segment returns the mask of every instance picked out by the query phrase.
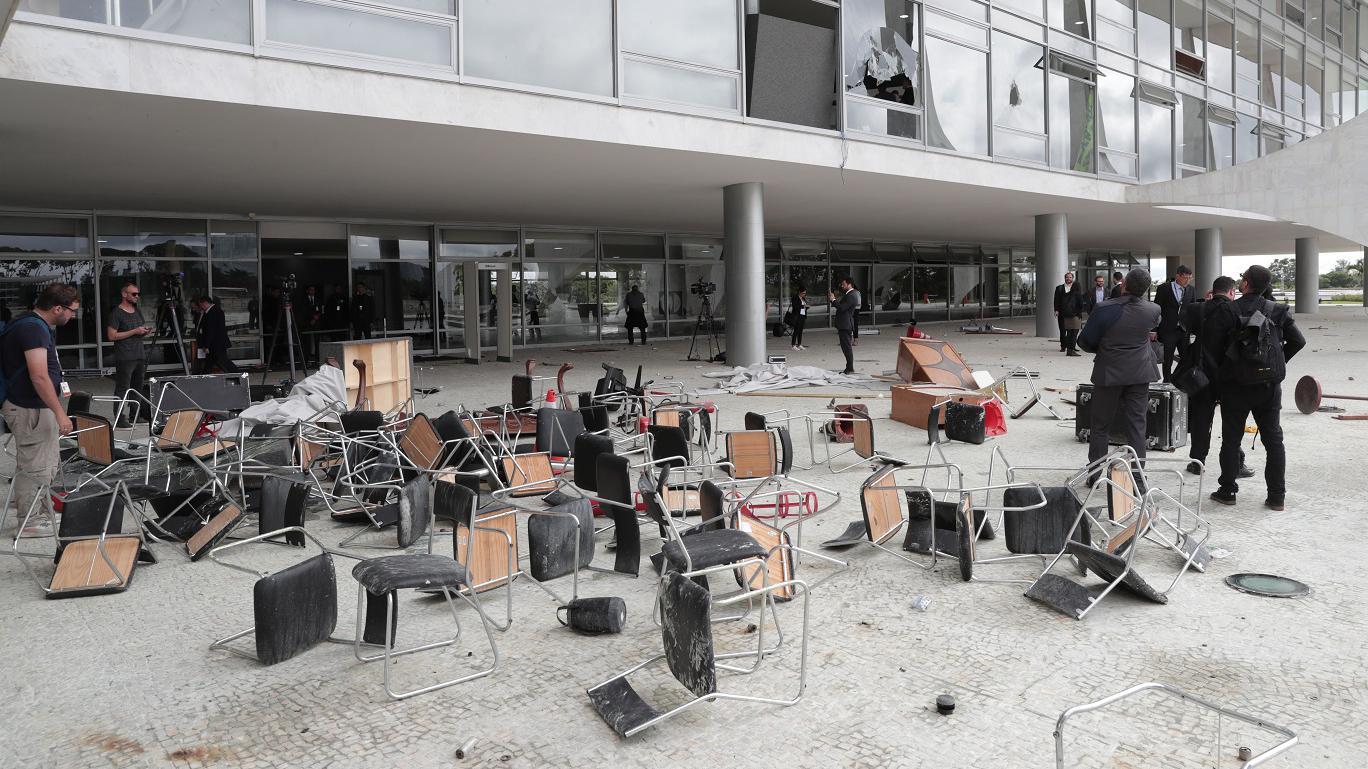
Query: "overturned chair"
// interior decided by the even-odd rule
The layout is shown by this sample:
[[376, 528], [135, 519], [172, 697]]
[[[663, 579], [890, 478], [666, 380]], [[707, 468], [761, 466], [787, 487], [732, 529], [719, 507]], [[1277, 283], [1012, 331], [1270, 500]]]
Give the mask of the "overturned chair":
[[[139, 562], [156, 562], [146, 548], [141, 526], [132, 534], [122, 532], [125, 512], [136, 516], [136, 510], [124, 484], [120, 482], [109, 488], [68, 496], [64, 499], [61, 519], [54, 537], [55, 549], [44, 553], [21, 550], [18, 543], [32, 541], [15, 536], [12, 552], [47, 598], [65, 598], [122, 592], [128, 588]], [[42, 486], [30, 508], [19, 523], [19, 531], [29, 524], [35, 510], [51, 492], [49, 486]], [[50, 560], [56, 565], [46, 584], [30, 563], [37, 559]]]
[[[806, 688], [808, 633], [808, 594], [805, 583], [795, 580], [768, 585], [716, 600], [709, 590], [694, 580], [712, 573], [730, 571], [731, 565], [690, 572], [671, 572], [663, 577], [658, 595], [658, 606], [661, 617], [662, 653], [586, 690], [592, 705], [608, 725], [622, 738], [631, 737], [702, 703], [723, 700], [786, 706], [797, 704]], [[754, 653], [718, 654], [714, 647], [712, 610], [714, 606], [726, 606], [761, 598], [761, 612], [757, 633], [764, 634], [764, 606], [770, 603], [769, 596], [776, 590], [795, 590], [802, 595], [803, 614], [797, 691], [789, 698], [724, 692], [719, 689], [718, 670], [746, 672], [755, 670], [740, 671], [721, 661], [738, 656], [750, 656]], [[678, 683], [694, 695], [694, 699], [668, 710], [659, 710], [640, 696], [628, 679], [631, 674], [663, 660]]]
[[[328, 548], [300, 527], [291, 527], [216, 547], [209, 555], [216, 563], [258, 577], [253, 592], [254, 626], [211, 643], [210, 647], [269, 665], [287, 660], [323, 642], [352, 644], [356, 659], [363, 662], [383, 661], [384, 691], [396, 701], [486, 676], [496, 669], [500, 660], [492, 626], [475, 596], [462, 591], [467, 582], [465, 569], [452, 558], [430, 553], [404, 554], [359, 560], [351, 572], [358, 584], [356, 636], [351, 640], [332, 636], [337, 620], [337, 593], [334, 557], [357, 558]], [[461, 628], [455, 600], [457, 596], [477, 612], [493, 655], [489, 666], [466, 675], [406, 691], [396, 691], [392, 683], [393, 660], [397, 657], [449, 646], [460, 640]], [[394, 649], [398, 620], [397, 592], [407, 590], [439, 590], [445, 598], [457, 631], [452, 638], [398, 650]], [[319, 547], [320, 553], [273, 573], [258, 571], [220, 559], [230, 549], [294, 534], [306, 538]], [[255, 635], [255, 653], [248, 653], [229, 644], [247, 635]], [[381, 652], [363, 656], [362, 647], [381, 648]]]

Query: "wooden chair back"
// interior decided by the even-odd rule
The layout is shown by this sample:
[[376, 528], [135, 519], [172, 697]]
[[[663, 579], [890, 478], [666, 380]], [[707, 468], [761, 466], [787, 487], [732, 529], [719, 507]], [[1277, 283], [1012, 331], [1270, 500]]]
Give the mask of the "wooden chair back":
[[158, 449], [173, 449], [190, 446], [204, 418], [203, 411], [196, 409], [186, 409], [171, 412], [168, 416], [157, 443]]
[[887, 466], [877, 471], [866, 480], [861, 491], [861, 500], [869, 541], [879, 544], [891, 537], [903, 521], [903, 505], [901, 499], [901, 490], [896, 488], [897, 482], [893, 467]]
[[853, 447], [856, 454], [862, 458], [872, 458], [875, 454], [874, 435], [872, 419], [867, 416], [857, 416], [852, 423]]
[[114, 437], [111, 423], [103, 417], [82, 413], [74, 413], [70, 415], [77, 434], [77, 453], [80, 458], [97, 465], [108, 466], [114, 462]]
[[436, 468], [442, 459], [442, 441], [426, 414], [419, 413], [413, 416], [407, 428], [400, 438], [399, 446], [406, 459], [419, 469], [431, 470]]
[[749, 430], [727, 433], [726, 444], [728, 461], [733, 465], [731, 472], [734, 478], [743, 479], [765, 478], [778, 472], [778, 456], [773, 432], [766, 430]]
[[[749, 534], [763, 547], [770, 552], [763, 570], [757, 567], [752, 569], [747, 580], [748, 589], [761, 589], [765, 584], [774, 585], [794, 578], [794, 566], [792, 558], [792, 551], [782, 547], [790, 544], [789, 534], [764, 522], [744, 516], [738, 518], [738, 528]], [[797, 590], [791, 586], [775, 590], [772, 594], [777, 600], [786, 600], [792, 598]]]
[[656, 409], [653, 413], [652, 424], [661, 426], [681, 427], [681, 410], [671, 407]]
[[501, 461], [505, 477], [510, 486], [520, 486], [524, 484], [534, 484], [509, 495], [516, 497], [539, 496], [547, 494], [556, 488], [549, 453], [530, 453], [503, 457]]

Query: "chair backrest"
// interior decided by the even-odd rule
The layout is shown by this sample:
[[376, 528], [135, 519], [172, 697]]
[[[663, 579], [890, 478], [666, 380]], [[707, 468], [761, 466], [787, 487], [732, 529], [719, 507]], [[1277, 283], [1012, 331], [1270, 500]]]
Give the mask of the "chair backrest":
[[663, 407], [655, 410], [652, 416], [652, 424], [657, 426], [674, 427], [678, 428], [681, 427], [681, 410], [674, 407]]
[[433, 512], [434, 516], [455, 521], [457, 528], [462, 527], [469, 529], [473, 527], [472, 519], [478, 500], [478, 494], [465, 485], [455, 482], [454, 478], [449, 481], [439, 477], [433, 487]]
[[193, 441], [204, 418], [203, 411], [196, 409], [184, 409], [172, 412], [168, 415], [157, 444], [158, 448], [167, 449], [190, 445]]
[[598, 496], [628, 510], [633, 508], [633, 492], [630, 475], [631, 471], [630, 459], [625, 456], [608, 453], [599, 455], [596, 462], [596, 476]]
[[365, 432], [376, 432], [384, 422], [384, 415], [381, 411], [363, 410], [351, 410], [338, 415], [343, 433], [350, 436]]
[[577, 412], [582, 416], [584, 429], [593, 432], [600, 432], [610, 428], [609, 409], [608, 405], [581, 405]]
[[537, 411], [537, 430], [536, 445], [538, 450], [548, 452], [555, 457], [570, 457], [574, 449], [574, 441], [579, 434], [585, 432], [584, 420], [580, 412], [550, 407], [544, 407]]
[[[259, 533], [265, 533], [293, 526], [303, 526], [306, 506], [310, 485], [301, 478], [273, 475], [262, 479], [261, 500], [259, 514]], [[301, 547], [305, 545], [303, 535], [292, 531], [286, 538], [290, 543]]]
[[468, 432], [459, 415], [453, 410], [449, 410], [431, 421], [432, 426], [440, 438], [444, 442], [471, 437]]
[[[64, 540], [70, 538], [95, 536], [102, 534], [116, 534], [122, 531], [124, 503], [124, 496], [112, 490], [67, 497], [64, 501], [62, 514], [58, 527], [58, 540]], [[109, 523], [105, 524], [106, 515], [109, 515]]]
[[510, 487], [527, 484], [536, 484], [511, 494], [516, 497], [530, 496], [547, 494], [555, 489], [555, 482], [550, 461], [550, 455], [546, 453], [531, 453], [502, 457], [501, 462], [504, 475]]
[[[1044, 486], [1038, 492], [1033, 487], [1015, 486], [1003, 490], [1003, 507], [1030, 507], [1039, 503], [1042, 494], [1046, 502], [1045, 507], [1021, 511], [1008, 510], [1003, 513], [1004, 539], [1009, 552], [1017, 554], [1056, 554], [1064, 548], [1082, 506], [1077, 494], [1069, 486]], [[1072, 538], [1085, 544], [1090, 541], [1088, 527], [1080, 526]]]
[[576, 437], [572, 465], [573, 476], [575, 485], [587, 491], [597, 491], [597, 462], [601, 454], [614, 452], [613, 440], [607, 436], [585, 432]]
[[759, 430], [766, 429], [767, 425], [767, 420], [763, 415], [753, 412], [746, 412], [743, 418], [743, 422], [745, 430]]
[[787, 427], [780, 427], [775, 429], [780, 445], [780, 474], [787, 476], [792, 469], [794, 461], [794, 447], [791, 434]]
[[532, 389], [533, 378], [526, 374], [514, 374], [511, 381], [511, 404], [514, 409], [529, 408], [533, 400]]
[[432, 512], [432, 481], [426, 476], [418, 476], [403, 486], [398, 502], [399, 512], [397, 537], [399, 546], [405, 548], [410, 546], [425, 534], [430, 527]]
[[760, 429], [726, 433], [727, 460], [732, 464], [730, 471], [733, 477], [740, 479], [764, 478], [775, 474], [779, 467], [778, 451], [774, 434], [770, 430]]
[[686, 688], [697, 696], [702, 697], [717, 692], [717, 681], [711, 618], [711, 594], [709, 590], [677, 572], [671, 572], [659, 597], [661, 613], [663, 649], [667, 664], [673, 676]]
[[[67, 414], [72, 414], [78, 412], [89, 412], [91, 408], [93, 400], [92, 394], [82, 391], [73, 391], [69, 397], [66, 407]], [[122, 392], [117, 396], [122, 397]]]
[[1113, 521], [1119, 521], [1126, 520], [1134, 510], [1136, 504], [1135, 499], [1138, 495], [1134, 476], [1126, 465], [1121, 463], [1112, 463], [1108, 469], [1108, 477], [1113, 485], [1107, 485], [1109, 518]]
[[853, 438], [853, 447], [856, 454], [863, 458], [872, 458], [875, 454], [874, 435], [872, 418], [867, 414], [851, 413], [855, 420], [851, 423]]
[[326, 641], [335, 629], [338, 611], [335, 568], [329, 553], [320, 553], [260, 579], [255, 583], [253, 593], [256, 650], [257, 658], [262, 664], [271, 665], [291, 658], [313, 646]]
[[698, 530], [705, 530], [726, 528], [725, 509], [726, 505], [724, 492], [717, 484], [710, 480], [705, 480], [700, 485], [698, 491], [700, 517], [701, 521]]
[[70, 417], [77, 433], [77, 455], [82, 459], [101, 466], [108, 466], [115, 461], [114, 433], [110, 421], [102, 416], [85, 413], [71, 413]]
[[198, 561], [222, 540], [245, 515], [244, 511], [235, 504], [228, 503], [186, 541], [186, 549], [192, 561]]
[[652, 460], [682, 457], [684, 459], [671, 462], [669, 466], [681, 466], [691, 463], [691, 454], [688, 442], [683, 429], [677, 426], [669, 426], [656, 424], [648, 427], [652, 445]]
[[668, 518], [672, 513], [668, 508], [666, 499], [669, 492], [669, 485], [668, 480], [670, 467], [666, 466], [657, 467], [657, 476], [653, 485], [649, 482], [650, 475], [642, 475], [641, 487], [646, 516], [652, 521], [661, 527], [662, 537], [670, 525]]
[[399, 446], [406, 459], [416, 468], [430, 470], [437, 468], [442, 460], [442, 440], [428, 417], [423, 413], [413, 415], [406, 430], [400, 437]]
[[881, 543], [893, 535], [903, 520], [902, 497], [901, 491], [895, 487], [898, 482], [892, 465], [879, 468], [864, 481], [861, 490], [862, 510], [867, 530], [867, 534], [871, 542]]

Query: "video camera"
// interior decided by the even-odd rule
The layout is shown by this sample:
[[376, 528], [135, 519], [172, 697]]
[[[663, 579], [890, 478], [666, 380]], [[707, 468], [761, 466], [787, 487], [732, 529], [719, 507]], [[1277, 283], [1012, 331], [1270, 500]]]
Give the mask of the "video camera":
[[282, 293], [287, 295], [297, 289], [297, 282], [295, 273], [291, 273], [286, 276], [282, 277], [279, 286]]
[[700, 279], [700, 280], [690, 285], [691, 294], [703, 296], [709, 296], [716, 292], [716, 284], [713, 282], [708, 282]]
[[181, 272], [162, 275], [160, 284], [162, 297], [164, 301], [180, 302], [182, 297], [183, 283], [185, 274]]

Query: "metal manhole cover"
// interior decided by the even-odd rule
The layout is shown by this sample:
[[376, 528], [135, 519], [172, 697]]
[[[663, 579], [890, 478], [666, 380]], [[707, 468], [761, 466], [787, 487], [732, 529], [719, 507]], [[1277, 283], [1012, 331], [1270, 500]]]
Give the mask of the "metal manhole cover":
[[1296, 580], [1275, 575], [1256, 573], [1241, 573], [1226, 577], [1226, 583], [1232, 588], [1248, 594], [1270, 597], [1294, 598], [1308, 595], [1311, 591], [1309, 586]]

